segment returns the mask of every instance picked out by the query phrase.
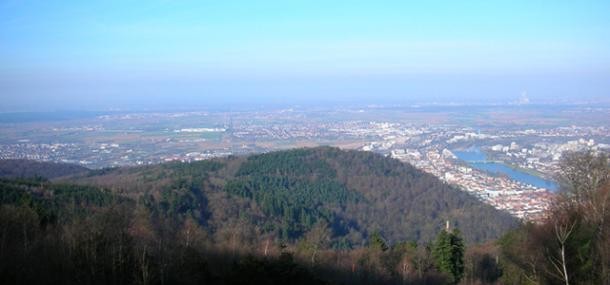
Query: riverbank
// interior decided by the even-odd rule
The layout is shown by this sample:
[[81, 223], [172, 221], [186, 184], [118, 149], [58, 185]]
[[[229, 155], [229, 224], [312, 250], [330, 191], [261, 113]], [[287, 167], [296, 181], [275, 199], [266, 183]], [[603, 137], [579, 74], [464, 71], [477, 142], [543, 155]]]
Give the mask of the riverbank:
[[489, 159], [486, 154], [479, 149], [471, 149], [467, 150], [455, 150], [451, 152], [461, 160], [467, 163], [470, 167], [497, 175], [504, 175], [515, 181], [540, 188], [544, 188], [554, 192], [558, 190], [558, 185], [553, 181], [531, 172], [515, 166]]

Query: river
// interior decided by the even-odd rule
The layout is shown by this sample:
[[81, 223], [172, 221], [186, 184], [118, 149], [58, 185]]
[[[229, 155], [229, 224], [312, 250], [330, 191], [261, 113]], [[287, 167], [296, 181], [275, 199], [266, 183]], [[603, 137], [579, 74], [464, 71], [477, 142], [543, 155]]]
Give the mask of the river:
[[558, 186], [555, 182], [536, 176], [515, 168], [513, 168], [503, 163], [488, 160], [485, 154], [479, 148], [473, 148], [466, 150], [458, 150], [452, 151], [458, 158], [468, 163], [473, 168], [497, 174], [502, 174], [507, 176], [516, 181], [526, 184], [541, 188], [545, 188], [552, 191], [557, 191]]

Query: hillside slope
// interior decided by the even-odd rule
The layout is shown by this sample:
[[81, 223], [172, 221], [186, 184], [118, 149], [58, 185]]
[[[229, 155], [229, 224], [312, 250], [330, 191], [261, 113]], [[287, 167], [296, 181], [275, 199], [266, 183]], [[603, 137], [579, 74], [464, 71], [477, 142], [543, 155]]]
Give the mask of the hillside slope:
[[40, 177], [48, 179], [51, 179], [70, 175], [86, 173], [89, 169], [78, 165], [63, 163], [43, 162], [19, 159], [0, 160], [0, 178], [29, 178]]
[[273, 237], [290, 242], [304, 237], [318, 224], [330, 225], [333, 246], [339, 248], [365, 245], [370, 234], [377, 231], [390, 243], [408, 240], [422, 242], [431, 241], [448, 220], [462, 232], [467, 242], [479, 242], [496, 238], [517, 224], [517, 220], [505, 213], [499, 211], [407, 164], [369, 152], [347, 151], [327, 147], [274, 152], [246, 157], [234, 157], [190, 163], [169, 163], [153, 166], [93, 171], [69, 180], [74, 183], [93, 185], [111, 189], [116, 193], [132, 199], [155, 213], [174, 217], [195, 219], [211, 234], [221, 239], [224, 234], [238, 232], [246, 239], [259, 239]]

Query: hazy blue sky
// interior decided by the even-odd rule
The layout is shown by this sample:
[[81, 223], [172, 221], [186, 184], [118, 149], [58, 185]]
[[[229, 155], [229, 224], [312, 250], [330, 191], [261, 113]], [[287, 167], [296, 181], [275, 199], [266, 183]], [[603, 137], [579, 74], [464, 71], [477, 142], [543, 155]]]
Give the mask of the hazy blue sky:
[[0, 1], [0, 110], [146, 108], [204, 106], [208, 104], [337, 102], [394, 103], [429, 102], [515, 102], [524, 90], [533, 102], [564, 101], [610, 101], [610, 1], [366, 1], [128, 1]]

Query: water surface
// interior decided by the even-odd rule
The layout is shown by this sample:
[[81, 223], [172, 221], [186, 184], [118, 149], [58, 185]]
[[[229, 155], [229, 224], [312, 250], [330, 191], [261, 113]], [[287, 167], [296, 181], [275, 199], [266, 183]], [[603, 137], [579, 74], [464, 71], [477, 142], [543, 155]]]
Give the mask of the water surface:
[[532, 185], [536, 187], [548, 189], [552, 191], [556, 191], [559, 188], [555, 182], [539, 177], [518, 169], [513, 168], [503, 163], [494, 161], [488, 160], [485, 154], [480, 149], [476, 148], [477, 149], [460, 150], [452, 151], [458, 158], [465, 161], [472, 167], [476, 169], [496, 174], [506, 175], [513, 180], [526, 184]]

